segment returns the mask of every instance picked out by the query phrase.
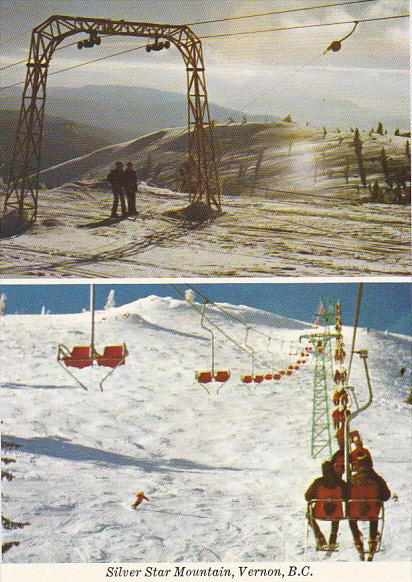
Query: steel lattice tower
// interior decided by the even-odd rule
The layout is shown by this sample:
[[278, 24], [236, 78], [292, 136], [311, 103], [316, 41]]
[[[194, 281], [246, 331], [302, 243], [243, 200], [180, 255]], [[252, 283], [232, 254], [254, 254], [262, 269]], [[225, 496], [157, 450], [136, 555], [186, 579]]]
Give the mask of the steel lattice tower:
[[205, 68], [201, 41], [187, 25], [171, 25], [111, 20], [98, 18], [62, 16], [52, 16], [33, 29], [25, 83], [5, 200], [4, 213], [13, 211], [18, 213], [21, 220], [34, 221], [37, 215], [39, 182], [48, 69], [54, 52], [63, 41], [77, 34], [88, 34], [92, 39], [100, 35], [105, 36], [137, 37], [154, 40], [156, 45], [161, 39], [178, 48], [186, 67], [187, 79], [188, 124], [188, 151], [185, 165], [189, 181], [187, 188], [191, 202], [204, 201], [209, 208], [221, 210], [219, 180], [214, 147], [205, 76]]
[[311, 342], [315, 356], [315, 367], [314, 372], [313, 395], [312, 423], [311, 432], [311, 455], [313, 459], [321, 454], [324, 450], [328, 451], [329, 456], [332, 456], [330, 419], [329, 408], [328, 379], [333, 385], [332, 339], [336, 334], [330, 332], [330, 327], [334, 322], [335, 314], [334, 307], [334, 303], [329, 297], [326, 301], [321, 303], [317, 316], [318, 325], [323, 327], [322, 331], [303, 336]]

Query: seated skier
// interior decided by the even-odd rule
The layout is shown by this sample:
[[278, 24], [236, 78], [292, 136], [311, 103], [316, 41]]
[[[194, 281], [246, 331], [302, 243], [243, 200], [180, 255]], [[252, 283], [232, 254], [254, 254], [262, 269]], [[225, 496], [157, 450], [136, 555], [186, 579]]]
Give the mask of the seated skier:
[[365, 521], [369, 521], [369, 544], [368, 561], [372, 561], [378, 546], [379, 539], [378, 524], [378, 518], [381, 502], [387, 501], [390, 497], [391, 493], [384, 479], [373, 470], [370, 455], [357, 456], [357, 472], [351, 476], [348, 486], [349, 510], [349, 524], [354, 540], [355, 545], [362, 561], [366, 560], [362, 536], [358, 526], [358, 519], [351, 518], [355, 512], [360, 514]]
[[[317, 549], [324, 550], [332, 550], [337, 548], [336, 544], [339, 527], [339, 519], [344, 516], [341, 511], [342, 505], [342, 500], [347, 500], [347, 485], [336, 472], [333, 465], [330, 461], [325, 461], [322, 465], [322, 477], [315, 479], [308, 489], [305, 494], [305, 499], [309, 502], [316, 500], [321, 500], [310, 507], [309, 506], [308, 517], [309, 523], [313, 530], [317, 544]], [[331, 521], [331, 530], [328, 544], [316, 520], [315, 516], [319, 519]], [[342, 513], [340, 517], [337, 516]]]

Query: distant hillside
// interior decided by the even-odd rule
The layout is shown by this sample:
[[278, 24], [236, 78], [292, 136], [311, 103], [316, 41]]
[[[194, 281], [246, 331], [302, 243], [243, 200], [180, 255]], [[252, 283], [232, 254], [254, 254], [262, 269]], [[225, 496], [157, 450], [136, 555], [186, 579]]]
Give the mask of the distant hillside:
[[[98, 148], [106, 146], [115, 140], [114, 136], [110, 137], [106, 135], [99, 129], [80, 123], [61, 118], [45, 117], [45, 135], [43, 143], [42, 168], [47, 168], [78, 156], [82, 156]], [[18, 111], [2, 110], [0, 118], [0, 175], [7, 176], [10, 164], [18, 119]]]
[[[355, 196], [382, 202], [395, 202], [399, 187], [405, 204], [410, 200], [410, 142], [404, 137], [360, 132], [364, 178], [360, 175], [359, 164], [354, 145], [354, 132], [326, 131], [311, 127], [282, 121], [269, 123], [219, 124], [214, 125], [214, 132], [218, 166], [224, 195], [248, 195], [273, 196], [272, 188], [277, 188], [279, 192], [290, 190], [307, 191], [323, 190], [349, 197]], [[108, 167], [117, 159], [133, 160], [141, 179], [157, 186], [166, 187], [179, 191], [186, 191], [179, 178], [179, 167], [186, 157], [187, 139], [187, 129], [183, 127], [155, 132], [136, 139], [106, 147], [42, 172], [41, 179], [49, 188], [84, 178], [99, 180], [106, 175]]]
[[[104, 86], [91, 85], [76, 88], [70, 91], [65, 87], [53, 87], [48, 89], [46, 111], [50, 116], [59, 116], [97, 127], [112, 133], [117, 131], [119, 139], [131, 139], [155, 131], [170, 127], [183, 126], [187, 123], [187, 100], [185, 94], [164, 91], [143, 87], [119, 86], [114, 85]], [[230, 118], [240, 122], [244, 114], [240, 111], [210, 103], [211, 118], [221, 121]], [[0, 109], [20, 109], [21, 89], [16, 88], [10, 91], [9, 95], [2, 95]], [[253, 116], [247, 115], [247, 119], [251, 121], [276, 120], [274, 116]]]

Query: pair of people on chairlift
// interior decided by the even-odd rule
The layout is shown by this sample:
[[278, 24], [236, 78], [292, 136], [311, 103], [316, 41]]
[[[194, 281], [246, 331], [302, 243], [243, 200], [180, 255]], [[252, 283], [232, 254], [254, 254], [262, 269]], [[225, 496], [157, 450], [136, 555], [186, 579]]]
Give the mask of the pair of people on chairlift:
[[[318, 549], [332, 551], [337, 549], [337, 538], [340, 520], [344, 517], [342, 502], [349, 502], [348, 509], [349, 525], [361, 560], [365, 561], [365, 550], [361, 532], [358, 525], [358, 519], [369, 521], [369, 530], [368, 561], [372, 561], [379, 544], [379, 537], [378, 526], [381, 504], [390, 498], [391, 493], [384, 479], [374, 471], [372, 459], [369, 451], [365, 448], [359, 436], [354, 438], [355, 448], [350, 457], [352, 472], [347, 483], [342, 478], [344, 471], [344, 463], [343, 440], [340, 433], [340, 449], [335, 453], [330, 461], [325, 461], [322, 465], [322, 477], [316, 479], [309, 487], [305, 494], [305, 498], [309, 503], [308, 517], [309, 523], [314, 532]], [[331, 521], [331, 530], [328, 544], [318, 524], [316, 519]]]

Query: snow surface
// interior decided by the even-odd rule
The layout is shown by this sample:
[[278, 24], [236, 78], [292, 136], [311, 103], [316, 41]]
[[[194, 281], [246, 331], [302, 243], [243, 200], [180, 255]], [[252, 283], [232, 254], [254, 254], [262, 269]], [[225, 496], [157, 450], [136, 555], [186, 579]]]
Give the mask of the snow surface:
[[[220, 392], [209, 396], [194, 379], [194, 370], [209, 369], [210, 342], [200, 326], [200, 316], [185, 301], [151, 296], [124, 306], [96, 313], [96, 347], [126, 341], [130, 354], [126, 364], [108, 381], [103, 394], [98, 387], [102, 369], [86, 369], [80, 372], [90, 391], [78, 389], [56, 362], [57, 344], [78, 345], [88, 341], [89, 321], [88, 313], [65, 315], [8, 315], [1, 318], [2, 437], [22, 445], [13, 453], [15, 480], [3, 483], [3, 514], [16, 521], [30, 521], [30, 526], [4, 533], [4, 541], [17, 538], [22, 543], [5, 553], [4, 561], [17, 563], [50, 562], [151, 562], [331, 560], [355, 561], [357, 557], [346, 522], [339, 532], [340, 551], [328, 557], [315, 551], [311, 534], [305, 551], [306, 526], [304, 493], [310, 482], [319, 475], [322, 458], [309, 458], [313, 363], [308, 363], [289, 378], [248, 388], [240, 382], [240, 375], [250, 370], [250, 358], [219, 334], [217, 338], [217, 367], [229, 367], [233, 376]], [[376, 470], [383, 475], [400, 500], [387, 502], [382, 550], [374, 559], [390, 561], [411, 559], [411, 429], [410, 406], [405, 404], [410, 380], [412, 338], [359, 329], [357, 346], [369, 350], [369, 364], [375, 398], [372, 407], [353, 422], [373, 455]], [[226, 306], [232, 313], [277, 338], [294, 342], [310, 325], [247, 307]], [[244, 327], [210, 307], [211, 317], [242, 344]], [[355, 355], [352, 377], [360, 402], [367, 398], [362, 364]], [[289, 344], [273, 341], [277, 364], [282, 367], [289, 362]], [[140, 489], [151, 499], [134, 512], [130, 506]], [[249, 340], [264, 353], [266, 339], [252, 332]], [[349, 345], [352, 329], [344, 327], [344, 335]], [[408, 370], [403, 378], [398, 372], [402, 365]]]

